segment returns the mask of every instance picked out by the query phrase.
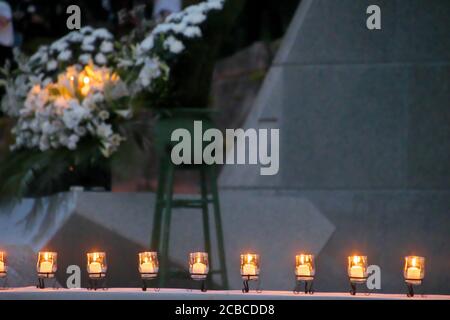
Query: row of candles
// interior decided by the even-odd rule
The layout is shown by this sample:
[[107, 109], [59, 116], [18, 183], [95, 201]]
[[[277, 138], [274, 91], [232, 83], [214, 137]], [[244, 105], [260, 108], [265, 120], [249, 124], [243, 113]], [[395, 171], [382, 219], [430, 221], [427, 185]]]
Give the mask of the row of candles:
[[[424, 278], [425, 274], [425, 258], [416, 256], [405, 257], [404, 272], [404, 277], [406, 282], [413, 285], [419, 285]], [[314, 255], [308, 254], [298, 254], [295, 259], [295, 274], [298, 281], [313, 281], [315, 274], [315, 260]], [[348, 276], [352, 282], [357, 283], [364, 282], [368, 277], [368, 261], [367, 256], [354, 255], [348, 257]], [[192, 279], [197, 280], [205, 280], [209, 272], [209, 262], [208, 253], [202, 252], [198, 252], [189, 254], [189, 269]], [[143, 279], [152, 279], [157, 277], [159, 270], [158, 254], [155, 252], [143, 252], [138, 254], [139, 272]], [[240, 272], [243, 279], [249, 281], [254, 280], [258, 280], [260, 273], [260, 255], [256, 254], [242, 254], [240, 258]], [[105, 276], [107, 271], [106, 252], [94, 252], [92, 253], [87, 253], [87, 271], [90, 278], [101, 278]], [[37, 269], [38, 276], [49, 278], [57, 271], [57, 252], [38, 252]], [[5, 252], [0, 252], [0, 277], [5, 277], [7, 272], [6, 257]]]

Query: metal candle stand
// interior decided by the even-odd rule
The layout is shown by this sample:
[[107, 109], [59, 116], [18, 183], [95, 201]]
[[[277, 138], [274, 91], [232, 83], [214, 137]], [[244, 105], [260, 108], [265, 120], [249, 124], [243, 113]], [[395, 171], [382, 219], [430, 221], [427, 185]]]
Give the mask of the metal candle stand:
[[306, 277], [296, 276], [296, 285], [293, 292], [295, 293], [293, 294], [300, 294], [300, 292], [304, 291], [300, 288], [302, 288], [302, 282], [304, 282], [304, 290], [305, 294], [314, 294], [313, 285], [314, 281], [314, 277]]
[[[148, 287], [148, 283], [156, 279], [158, 275], [157, 273], [141, 273], [142, 285], [142, 291], [147, 291]], [[158, 292], [161, 290], [158, 288], [153, 289], [157, 292]]]
[[54, 289], [58, 287], [56, 287], [56, 282], [55, 273], [38, 273], [38, 283], [36, 287], [39, 289], [44, 289], [46, 288], [45, 283], [45, 279], [53, 279], [53, 286], [52, 286]]
[[89, 285], [87, 289], [97, 291], [95, 290], [100, 289], [107, 290], [106, 279], [106, 273], [89, 273]]
[[243, 281], [243, 287], [242, 292], [245, 293], [249, 293], [250, 289], [249, 283], [250, 281], [254, 281], [257, 283], [257, 287], [256, 291], [257, 293], [261, 293], [262, 291], [260, 287], [260, 285], [259, 276], [254, 276], [250, 275], [246, 276], [247, 275], [242, 275]]
[[407, 297], [415, 297], [414, 286], [418, 286], [422, 285], [423, 281], [421, 280], [415, 280], [405, 279], [406, 284], [407, 288]]
[[204, 274], [191, 274], [191, 279], [197, 282], [201, 282], [201, 289], [200, 287], [201, 292], [207, 292], [207, 288], [206, 284], [207, 276]]
[[351, 277], [350, 280], [350, 285], [351, 289], [350, 290], [350, 294], [354, 296], [357, 292], [357, 285], [366, 284], [367, 282], [367, 277], [361, 277], [355, 278], [357, 277]]

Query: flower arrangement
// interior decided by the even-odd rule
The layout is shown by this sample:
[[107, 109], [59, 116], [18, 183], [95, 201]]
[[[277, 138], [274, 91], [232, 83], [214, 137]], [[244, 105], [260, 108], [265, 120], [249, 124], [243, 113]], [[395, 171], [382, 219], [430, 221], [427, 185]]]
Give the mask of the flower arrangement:
[[[129, 135], [122, 127], [139, 111], [139, 100], [151, 106], [169, 94], [172, 67], [186, 50], [189, 41], [201, 38], [203, 34], [201, 27], [210, 12], [221, 10], [225, 0], [209, 0], [188, 7], [181, 12], [169, 15], [162, 24], [148, 24], [154, 27], [138, 39], [135, 33], [122, 43], [116, 42], [113, 35], [105, 29], [84, 28], [70, 33], [47, 46], [42, 46], [30, 59], [17, 53], [18, 69], [12, 72], [7, 68], [2, 71], [4, 76], [0, 83], [6, 90], [1, 105], [2, 111], [16, 121], [12, 132], [16, 142], [10, 147], [12, 152], [6, 162], [0, 166], [0, 180], [11, 190], [13, 195], [33, 194], [40, 195], [51, 189], [46, 186], [64, 180], [68, 169], [94, 167], [98, 164], [105, 166]], [[137, 136], [143, 133], [135, 133], [130, 136]]]
[[145, 35], [143, 39], [133, 39], [131, 46], [126, 46], [122, 48], [122, 53], [117, 56], [117, 64], [122, 74], [128, 75], [127, 79], [127, 83], [132, 89], [134, 97], [142, 93], [151, 95], [151, 100], [156, 100], [164, 95], [167, 83], [170, 79], [170, 72], [177, 61], [185, 51], [189, 41], [201, 38], [203, 34], [201, 26], [207, 19], [209, 13], [213, 11], [219, 11], [223, 9], [225, 0], [208, 0], [201, 3], [187, 7], [183, 11], [169, 15], [162, 23], [158, 24]]
[[38, 148], [42, 151], [64, 147], [75, 151], [79, 142], [82, 138], [88, 135], [94, 138], [98, 144], [103, 155], [108, 158], [115, 152], [125, 138], [113, 130], [114, 120], [130, 119], [133, 111], [125, 106], [116, 104], [115, 100], [127, 95], [126, 91], [121, 92], [117, 89], [120, 85], [123, 89], [123, 84], [118, 76], [106, 67], [98, 67], [93, 64], [89, 64], [82, 69], [75, 67], [68, 67], [65, 73], [59, 75], [57, 81], [49, 83], [44, 86], [39, 84], [34, 85], [27, 95], [24, 106], [20, 111], [20, 116], [12, 132], [16, 135], [16, 143], [11, 147], [13, 151], [23, 148]]

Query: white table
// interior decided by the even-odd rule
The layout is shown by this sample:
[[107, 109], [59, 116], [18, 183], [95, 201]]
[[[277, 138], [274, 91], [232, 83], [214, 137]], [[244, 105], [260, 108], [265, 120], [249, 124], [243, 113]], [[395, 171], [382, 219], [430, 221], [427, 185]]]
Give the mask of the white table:
[[85, 289], [46, 289], [40, 290], [33, 287], [27, 287], [25, 288], [15, 288], [0, 290], [0, 300], [402, 300], [406, 299], [411, 300], [450, 300], [450, 295], [418, 295], [413, 298], [407, 298], [405, 294], [359, 294], [352, 296], [348, 293], [316, 293], [312, 295], [301, 294], [297, 295], [287, 291], [264, 291], [261, 293], [251, 292], [245, 295], [240, 291], [209, 291], [205, 293], [183, 289], [161, 289], [158, 293], [152, 289], [144, 292], [139, 288], [112, 288], [105, 290], [89, 291]]

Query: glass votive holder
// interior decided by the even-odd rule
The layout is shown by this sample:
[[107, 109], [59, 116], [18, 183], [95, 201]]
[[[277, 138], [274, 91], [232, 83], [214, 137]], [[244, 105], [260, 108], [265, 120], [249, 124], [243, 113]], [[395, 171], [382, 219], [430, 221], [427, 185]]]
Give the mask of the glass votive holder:
[[0, 278], [5, 278], [7, 274], [7, 268], [6, 253], [2, 251], [0, 251]]
[[410, 284], [417, 285], [421, 284], [425, 276], [425, 258], [417, 256], [405, 256], [404, 274], [405, 282]]
[[191, 277], [194, 280], [204, 280], [206, 279], [209, 272], [209, 262], [208, 253], [202, 252], [197, 252], [193, 253], [190, 253], [189, 258], [189, 269]]
[[296, 260], [295, 273], [297, 280], [302, 281], [310, 281], [314, 279], [315, 273], [314, 255], [308, 254], [299, 254], [301, 255], [296, 255]]
[[363, 256], [355, 255], [353, 256], [349, 256], [348, 259], [348, 275], [350, 279], [350, 282], [355, 283], [364, 283], [367, 281], [368, 275], [367, 269], [368, 265], [368, 261], [367, 256]]
[[91, 253], [87, 253], [87, 271], [89, 275], [90, 278], [103, 278], [106, 276], [107, 268], [106, 253], [104, 252], [95, 252]]
[[159, 265], [158, 256], [157, 252], [141, 252], [143, 253], [139, 253], [139, 270], [140, 274], [143, 279], [153, 279], [157, 277], [159, 270]]
[[57, 270], [57, 253], [55, 252], [39, 252], [38, 255], [37, 263], [36, 267], [38, 275], [38, 277], [43, 278], [53, 278]]
[[257, 280], [259, 279], [260, 271], [260, 256], [257, 254], [253, 254], [249, 253], [251, 254], [242, 254], [240, 258], [240, 269], [241, 275], [244, 280]]

